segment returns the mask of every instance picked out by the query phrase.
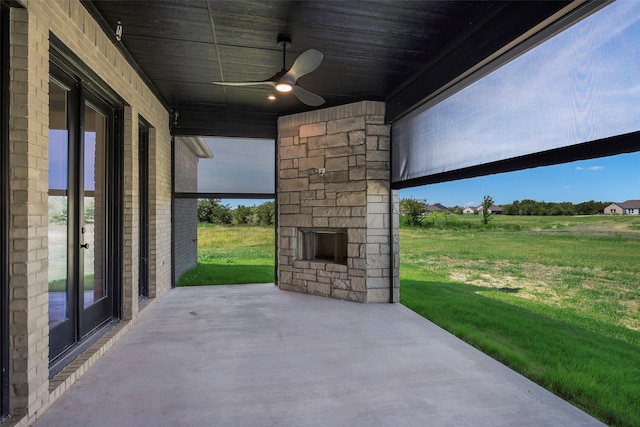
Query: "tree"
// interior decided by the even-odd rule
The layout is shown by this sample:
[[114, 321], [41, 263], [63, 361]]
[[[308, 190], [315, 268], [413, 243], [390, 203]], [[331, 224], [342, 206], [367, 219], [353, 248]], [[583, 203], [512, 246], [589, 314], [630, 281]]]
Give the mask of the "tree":
[[605, 207], [612, 203], [608, 202], [597, 202], [592, 200], [590, 201], [583, 202], [576, 205], [576, 214], [581, 215], [596, 215], [603, 212]]
[[238, 205], [233, 213], [233, 219], [232, 223], [235, 225], [246, 225], [252, 223], [252, 218], [253, 212], [252, 208], [244, 205]]
[[402, 199], [400, 202], [400, 212], [406, 219], [407, 225], [412, 226], [416, 226], [421, 224], [421, 217], [424, 212], [426, 208], [426, 199], [418, 200], [411, 198], [407, 199]]
[[269, 226], [274, 225], [275, 221], [275, 204], [273, 201], [269, 201], [262, 204], [256, 207], [257, 225], [264, 226]]
[[456, 215], [462, 215], [465, 208], [457, 205], [449, 209], [451, 212], [452, 213]]
[[510, 204], [502, 205], [504, 215], [518, 215], [518, 211], [519, 203], [521, 203], [517, 200]]
[[206, 222], [216, 224], [229, 225], [232, 221], [232, 212], [230, 206], [221, 204], [220, 199], [215, 199], [203, 199], [198, 202], [198, 220], [201, 222]]
[[485, 195], [483, 200], [482, 207], [482, 223], [484, 224], [488, 224], [491, 219], [492, 215], [490, 209], [494, 202], [491, 196], [487, 195]]

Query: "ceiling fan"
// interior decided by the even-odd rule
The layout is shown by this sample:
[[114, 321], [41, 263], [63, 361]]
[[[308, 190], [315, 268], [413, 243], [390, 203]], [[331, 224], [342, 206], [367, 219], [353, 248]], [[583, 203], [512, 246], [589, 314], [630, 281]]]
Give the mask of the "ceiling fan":
[[226, 86], [268, 86], [273, 87], [278, 91], [284, 93], [291, 92], [302, 102], [310, 106], [320, 106], [326, 102], [323, 98], [302, 88], [297, 83], [298, 78], [307, 74], [318, 68], [323, 58], [323, 54], [315, 49], [308, 49], [298, 56], [290, 68], [286, 70], [286, 49], [291, 43], [291, 38], [285, 34], [278, 34], [278, 45], [282, 46], [283, 50], [283, 66], [282, 70], [266, 80], [253, 82], [211, 82], [214, 84]]

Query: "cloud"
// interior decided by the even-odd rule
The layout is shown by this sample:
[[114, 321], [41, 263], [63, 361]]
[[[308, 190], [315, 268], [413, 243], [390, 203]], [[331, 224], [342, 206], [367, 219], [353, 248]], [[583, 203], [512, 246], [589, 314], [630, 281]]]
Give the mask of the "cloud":
[[577, 168], [576, 166], [576, 170], [583, 171], [583, 170], [588, 171], [599, 171], [605, 169], [605, 167], [603, 166], [593, 166], [585, 168], [583, 167], [578, 166]]

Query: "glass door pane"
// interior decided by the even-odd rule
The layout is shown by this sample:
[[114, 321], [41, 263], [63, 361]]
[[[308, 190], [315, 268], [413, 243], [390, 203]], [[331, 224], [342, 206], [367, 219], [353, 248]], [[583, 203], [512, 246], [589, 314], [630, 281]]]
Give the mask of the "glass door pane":
[[107, 134], [106, 130], [107, 118], [90, 105], [86, 103], [84, 122], [85, 128], [83, 141], [84, 165], [83, 187], [84, 191], [82, 214], [81, 243], [83, 261], [81, 264], [84, 270], [80, 276], [84, 298], [84, 308], [88, 307], [107, 296], [104, 267], [104, 252], [106, 240], [105, 205], [105, 145]]
[[49, 249], [49, 266], [48, 270], [49, 296], [49, 324], [51, 328], [69, 318], [68, 277], [68, 217], [69, 209], [68, 196], [69, 136], [67, 114], [67, 90], [52, 81], [50, 85], [49, 162], [49, 190], [48, 205], [49, 227], [48, 231]]

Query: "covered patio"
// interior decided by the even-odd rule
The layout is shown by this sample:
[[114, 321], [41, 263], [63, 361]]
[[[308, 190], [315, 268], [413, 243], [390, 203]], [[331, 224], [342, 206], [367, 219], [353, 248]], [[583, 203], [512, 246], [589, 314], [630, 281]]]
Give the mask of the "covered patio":
[[148, 308], [135, 326], [71, 388], [53, 404], [35, 426], [234, 426], [426, 426], [514, 426], [580, 426], [603, 425], [598, 421], [399, 304], [361, 304], [283, 291], [270, 284], [254, 285], [177, 288]]
[[[196, 425], [590, 425], [598, 422], [398, 304], [400, 292], [399, 189], [638, 150], [637, 93], [633, 60], [637, 45], [622, 37], [602, 43], [602, 37], [624, 17], [638, 16], [603, 0], [449, 2], [412, 0], [328, 1], [183, 0], [173, 1], [50, 0], [0, 0], [0, 200], [0, 421], [3, 426]], [[173, 289], [182, 273], [197, 262], [197, 199], [274, 199], [276, 285], [256, 285]], [[197, 178], [197, 162], [212, 155], [197, 142], [186, 148], [181, 140], [212, 137], [228, 139], [227, 147], [238, 147], [240, 138], [262, 141], [271, 155], [247, 149], [232, 166], [259, 159], [272, 165], [268, 190], [256, 190], [256, 177], [248, 190], [202, 189]], [[578, 54], [575, 61], [556, 67], [566, 79], [555, 78], [540, 67], [556, 57], [546, 53], [516, 76], [535, 83], [532, 92], [543, 101], [523, 95], [521, 81], [496, 78], [496, 89], [514, 89], [508, 96], [472, 96], [461, 102], [457, 95], [578, 24], [588, 22], [566, 51]], [[584, 53], [592, 53], [604, 70], [619, 62], [611, 88], [584, 71], [594, 64]], [[508, 133], [500, 140], [487, 131], [504, 122], [508, 130], [530, 129], [528, 137]], [[523, 123], [481, 114], [510, 106]], [[557, 110], [548, 108], [547, 94], [568, 94]], [[555, 120], [536, 120], [520, 105], [532, 106]], [[587, 19], [613, 9], [596, 32]], [[627, 106], [609, 94], [634, 93]], [[480, 131], [467, 125], [467, 117], [479, 117]], [[546, 82], [566, 81], [568, 90], [557, 90]], [[449, 142], [448, 129], [465, 131]], [[540, 134], [550, 128], [563, 138]], [[530, 69], [545, 80], [531, 78]]]

